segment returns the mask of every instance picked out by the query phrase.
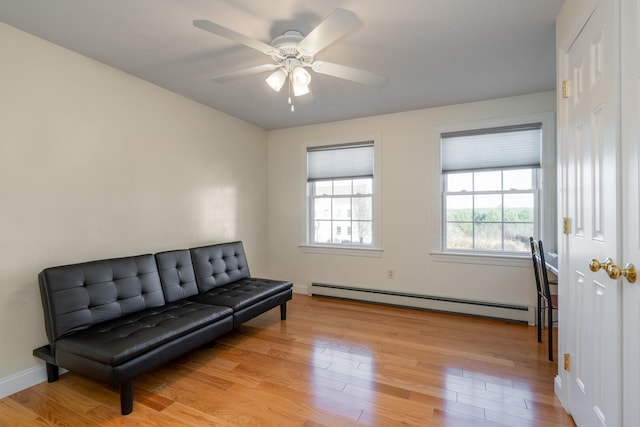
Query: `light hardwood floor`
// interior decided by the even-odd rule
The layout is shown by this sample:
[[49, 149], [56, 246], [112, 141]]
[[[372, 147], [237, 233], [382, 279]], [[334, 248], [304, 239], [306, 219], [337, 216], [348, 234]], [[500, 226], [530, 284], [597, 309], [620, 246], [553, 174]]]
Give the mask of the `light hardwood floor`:
[[69, 426], [98, 426], [117, 425], [148, 426], [340, 426], [363, 425], [386, 426], [575, 426], [553, 394], [553, 380], [557, 365], [548, 361], [546, 344], [536, 343], [536, 328], [507, 322], [295, 294], [288, 306], [288, 320], [280, 322], [278, 310], [271, 310], [218, 340], [214, 347], [196, 350], [135, 380], [134, 412], [126, 417], [120, 416], [118, 391], [71, 373], [63, 374], [57, 383], [43, 383], [0, 400], [0, 425]]

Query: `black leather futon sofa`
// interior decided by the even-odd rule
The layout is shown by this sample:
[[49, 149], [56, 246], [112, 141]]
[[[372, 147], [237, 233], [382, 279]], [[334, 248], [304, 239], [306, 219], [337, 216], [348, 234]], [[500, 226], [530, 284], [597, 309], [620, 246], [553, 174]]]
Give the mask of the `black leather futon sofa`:
[[34, 350], [33, 354], [46, 362], [48, 382], [58, 381], [60, 367], [120, 388], [121, 413], [126, 416], [133, 410], [133, 379], [230, 331], [242, 323], [279, 305], [282, 320], [286, 320], [286, 302], [292, 298], [292, 282], [251, 278], [242, 242], [232, 242], [200, 247], [47, 268], [39, 274], [39, 283], [49, 344]]

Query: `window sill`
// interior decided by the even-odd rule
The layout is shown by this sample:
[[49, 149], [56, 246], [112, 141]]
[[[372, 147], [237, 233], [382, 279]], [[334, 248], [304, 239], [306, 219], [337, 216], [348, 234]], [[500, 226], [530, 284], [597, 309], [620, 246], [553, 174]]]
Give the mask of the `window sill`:
[[431, 252], [432, 257], [435, 262], [443, 262], [463, 264], [492, 265], [498, 266], [519, 267], [525, 268], [532, 266], [532, 260], [530, 255], [503, 255], [481, 254], [458, 253], [444, 252]]
[[384, 249], [371, 247], [341, 246], [308, 245], [304, 244], [299, 246], [302, 253], [311, 254], [340, 255], [338, 256], [352, 256], [365, 257], [380, 258]]

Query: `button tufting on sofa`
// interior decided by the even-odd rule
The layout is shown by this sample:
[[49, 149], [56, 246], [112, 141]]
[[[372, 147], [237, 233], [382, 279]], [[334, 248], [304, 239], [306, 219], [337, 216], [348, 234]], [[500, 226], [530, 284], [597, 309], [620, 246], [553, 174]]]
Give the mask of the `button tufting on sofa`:
[[217, 338], [242, 323], [279, 305], [281, 320], [286, 319], [286, 302], [292, 298], [292, 282], [251, 278], [241, 241], [195, 248], [162, 252], [155, 254], [103, 260], [44, 269], [38, 276], [43, 307], [48, 344], [33, 351], [33, 355], [45, 361], [49, 382], [58, 380], [58, 366], [120, 388], [122, 415], [133, 411], [133, 378]]

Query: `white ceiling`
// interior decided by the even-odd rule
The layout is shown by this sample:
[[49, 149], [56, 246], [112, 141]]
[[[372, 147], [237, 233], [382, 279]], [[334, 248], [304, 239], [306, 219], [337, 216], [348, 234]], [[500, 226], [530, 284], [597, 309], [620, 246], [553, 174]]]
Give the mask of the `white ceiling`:
[[[0, 0], [0, 21], [244, 120], [268, 130], [550, 90], [555, 89], [555, 20], [564, 0], [165, 0]], [[268, 73], [223, 83], [211, 82], [210, 77], [239, 69], [270, 62], [270, 58], [257, 51], [194, 27], [193, 19], [206, 19], [267, 43], [288, 29], [296, 29], [306, 35], [337, 7], [352, 10], [365, 25], [319, 53], [317, 59], [368, 70], [388, 76], [388, 84], [382, 90], [328, 76], [312, 73], [313, 102], [298, 105], [295, 112], [288, 110], [286, 90], [277, 94], [264, 83]]]

